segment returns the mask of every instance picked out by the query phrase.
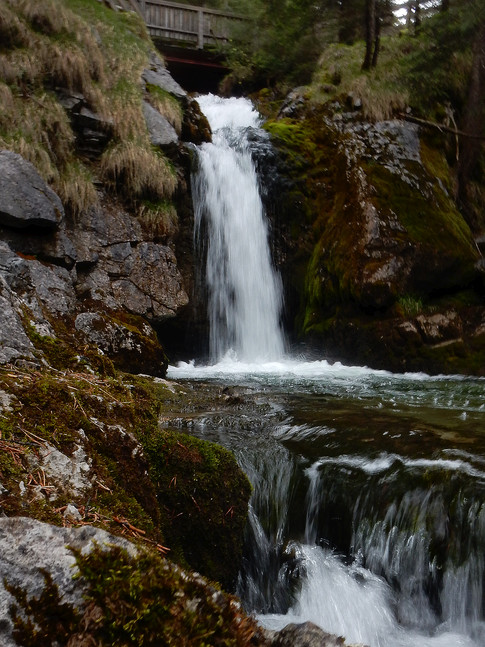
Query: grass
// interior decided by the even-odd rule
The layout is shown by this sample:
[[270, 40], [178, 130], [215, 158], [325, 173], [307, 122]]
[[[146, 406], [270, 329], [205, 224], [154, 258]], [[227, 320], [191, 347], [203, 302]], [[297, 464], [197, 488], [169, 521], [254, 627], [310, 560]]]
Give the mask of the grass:
[[178, 232], [178, 216], [175, 207], [168, 201], [151, 202], [147, 200], [143, 200], [138, 209], [137, 217], [144, 231], [154, 240], [164, 240], [173, 236]]
[[358, 99], [362, 104], [362, 114], [364, 118], [373, 121], [387, 119], [397, 112], [405, 110], [409, 100], [409, 93], [402, 82], [402, 63], [404, 54], [409, 46], [407, 38], [386, 37], [382, 39], [380, 59], [377, 67], [365, 72], [361, 70], [365, 46], [363, 42], [358, 42], [351, 46], [338, 44], [330, 45], [321, 56], [309, 90], [309, 98], [317, 103], [324, 103], [331, 100], [346, 101], [350, 95], [355, 103]]
[[[136, 212], [143, 199], [166, 202], [175, 189], [176, 180], [169, 164], [150, 144], [142, 109], [141, 73], [148, 63], [148, 55], [152, 46], [143, 21], [133, 12], [115, 12], [96, 0], [6, 0], [0, 7], [0, 146], [18, 153], [34, 164], [41, 175], [61, 197], [67, 212], [75, 216], [97, 202], [96, 181], [103, 180], [109, 190], [119, 191]], [[83, 95], [89, 108], [111, 124], [112, 142], [99, 162], [81, 159], [76, 148], [76, 139], [66, 112], [57, 99], [57, 88]], [[176, 101], [150, 92], [151, 100], [178, 129], [181, 125], [181, 111]]]
[[143, 139], [141, 142], [128, 140], [117, 143], [106, 151], [101, 161], [101, 173], [106, 182], [117, 192], [123, 194], [127, 200], [135, 201], [144, 197], [154, 200], [163, 200], [172, 195], [176, 185], [176, 178], [171, 168], [163, 156], [150, 148]]

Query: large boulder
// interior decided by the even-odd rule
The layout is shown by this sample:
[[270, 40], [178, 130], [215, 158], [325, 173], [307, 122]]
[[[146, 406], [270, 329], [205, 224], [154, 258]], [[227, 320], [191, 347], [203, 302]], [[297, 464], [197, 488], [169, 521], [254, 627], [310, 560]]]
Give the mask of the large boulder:
[[[284, 117], [265, 124], [279, 153], [275, 158], [262, 160], [261, 169], [271, 188], [267, 198], [268, 210], [279, 238], [275, 256], [282, 272], [285, 285], [289, 324], [295, 331], [295, 338], [316, 346], [330, 358], [395, 370], [407, 369], [411, 363], [416, 370], [446, 371], [453, 365], [461, 372], [483, 372], [476, 351], [483, 358], [483, 351], [465, 322], [473, 307], [473, 321], [479, 316], [478, 305], [483, 299], [483, 273], [480, 253], [469, 226], [455, 204], [451, 171], [445, 156], [436, 141], [415, 124], [395, 119], [373, 123], [364, 121], [358, 111], [348, 111], [337, 101], [317, 108], [299, 96], [285, 105]], [[450, 354], [442, 350], [442, 344], [449, 344], [454, 339], [463, 347]], [[461, 320], [453, 323], [446, 314], [455, 307]], [[459, 361], [460, 353], [469, 359]]]
[[42, 179], [33, 165], [14, 152], [3, 150], [0, 154], [0, 224], [16, 228], [39, 227], [50, 229], [56, 229], [64, 216], [64, 208], [58, 196]]

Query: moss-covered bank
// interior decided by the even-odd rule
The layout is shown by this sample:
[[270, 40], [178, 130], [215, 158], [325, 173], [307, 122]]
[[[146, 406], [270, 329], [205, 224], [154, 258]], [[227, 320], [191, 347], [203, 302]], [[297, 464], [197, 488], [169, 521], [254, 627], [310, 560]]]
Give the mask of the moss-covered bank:
[[4, 514], [29, 516], [56, 524], [93, 524], [149, 545], [186, 567], [193, 568], [228, 588], [234, 585], [242, 548], [242, 538], [251, 487], [230, 453], [218, 446], [169, 430], [160, 431], [157, 422], [175, 398], [184, 398], [183, 390], [176, 385], [118, 373], [103, 376], [91, 371], [45, 369], [41, 371], [6, 367], [0, 372], [0, 389], [6, 405], [0, 418], [1, 446], [0, 482], [4, 489], [1, 505]]

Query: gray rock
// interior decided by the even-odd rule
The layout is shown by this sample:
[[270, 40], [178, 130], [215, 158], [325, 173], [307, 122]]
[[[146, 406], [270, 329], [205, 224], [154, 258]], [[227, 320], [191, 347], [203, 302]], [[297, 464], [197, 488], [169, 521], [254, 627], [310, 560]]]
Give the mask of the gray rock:
[[80, 313], [75, 319], [75, 328], [90, 344], [94, 345], [113, 360], [114, 364], [122, 370], [143, 372], [154, 375], [165, 375], [167, 367], [167, 359], [153, 329], [141, 319], [137, 320], [132, 318], [128, 327], [121, 321], [93, 311]]
[[445, 342], [460, 340], [463, 333], [463, 328], [461, 320], [457, 312], [453, 310], [442, 313], [438, 313], [430, 315], [420, 315], [416, 318], [416, 322], [425, 342], [429, 344], [439, 344]]
[[9, 363], [21, 358], [34, 359], [34, 347], [24, 330], [21, 315], [21, 304], [19, 299], [12, 291], [7, 284], [4, 278], [0, 275], [0, 364]]
[[165, 67], [162, 60], [155, 54], [153, 52], [150, 56], [150, 69], [145, 69], [142, 75], [143, 81], [147, 84], [153, 85], [171, 94], [177, 98], [186, 101], [187, 99], [187, 93], [173, 78], [170, 73]]
[[64, 210], [61, 200], [53, 190], [42, 179], [33, 165], [14, 152], [2, 150], [0, 154], [0, 224], [17, 228], [24, 228], [33, 226], [53, 229], [57, 228], [64, 216]]
[[113, 127], [113, 121], [89, 109], [87, 99], [80, 93], [72, 93], [64, 89], [58, 92], [58, 100], [68, 113], [71, 121], [71, 125], [76, 134], [76, 145], [79, 151], [91, 158], [97, 158], [102, 154], [112, 137]]
[[3, 586], [4, 579], [11, 585], [19, 586], [27, 591], [29, 597], [39, 597], [44, 587], [44, 580], [40, 569], [46, 569], [52, 577], [54, 584], [58, 587], [64, 602], [80, 606], [82, 602], [82, 587], [78, 580], [72, 580], [76, 572], [75, 559], [67, 545], [86, 553], [91, 550], [95, 542], [101, 546], [115, 545], [123, 547], [133, 555], [137, 551], [130, 542], [114, 536], [103, 530], [88, 526], [77, 528], [60, 528], [28, 518], [0, 518], [0, 571], [2, 575], [0, 582], [0, 642], [3, 647], [19, 647], [12, 637], [12, 624], [9, 614], [9, 609], [14, 600], [12, 596]]
[[178, 136], [175, 130], [165, 117], [164, 117], [145, 100], [143, 103], [143, 111], [150, 139], [152, 145], [164, 148], [175, 146], [178, 142]]

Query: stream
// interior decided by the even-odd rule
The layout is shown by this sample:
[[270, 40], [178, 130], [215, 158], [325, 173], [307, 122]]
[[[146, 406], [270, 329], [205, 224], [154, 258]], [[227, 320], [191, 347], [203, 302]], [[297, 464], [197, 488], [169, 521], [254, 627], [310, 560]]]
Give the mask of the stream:
[[483, 647], [485, 643], [484, 585], [485, 561], [485, 380], [478, 378], [398, 374], [290, 356], [279, 324], [282, 308], [281, 283], [272, 266], [267, 244], [268, 232], [258, 195], [258, 181], [252, 165], [248, 133], [260, 127], [260, 118], [246, 99], [226, 100], [211, 96], [198, 100], [214, 131], [213, 143], [200, 146], [198, 170], [194, 178], [196, 217], [195, 243], [204, 250], [201, 272], [208, 288], [211, 360], [205, 366], [196, 361], [169, 367], [168, 376], [192, 391], [205, 394], [207, 406], [193, 413], [175, 413], [164, 424], [230, 448], [253, 485], [243, 562], [236, 591], [247, 609], [267, 628], [278, 629], [291, 622], [313, 621], [327, 631], [373, 647]]

